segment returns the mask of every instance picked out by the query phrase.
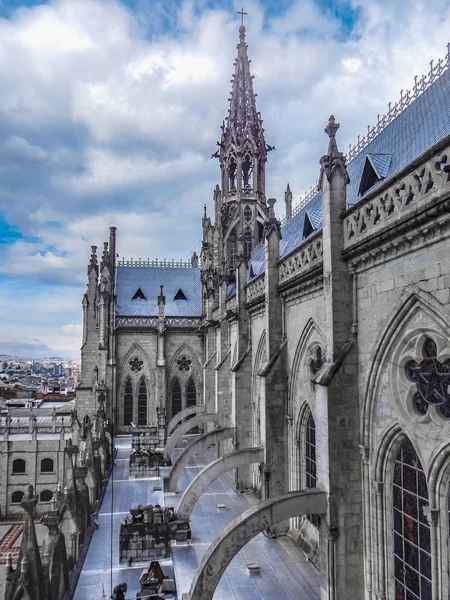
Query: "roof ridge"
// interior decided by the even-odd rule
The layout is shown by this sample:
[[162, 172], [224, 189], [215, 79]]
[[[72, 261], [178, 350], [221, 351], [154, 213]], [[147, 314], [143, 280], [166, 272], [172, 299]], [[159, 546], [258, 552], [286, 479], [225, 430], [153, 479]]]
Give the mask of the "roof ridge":
[[201, 265], [199, 259], [195, 265], [192, 260], [187, 260], [163, 259], [140, 259], [142, 258], [134, 259], [133, 258], [127, 259], [123, 258], [118, 260], [117, 265], [119, 267], [155, 267], [186, 268], [197, 268]]
[[346, 157], [348, 163], [354, 158], [365, 148], [396, 118], [413, 102], [419, 97], [438, 79], [450, 68], [450, 43], [448, 43], [446, 57], [439, 58], [435, 65], [433, 60], [430, 61], [430, 71], [419, 79], [417, 75], [414, 78], [414, 85], [412, 90], [400, 91], [400, 100], [393, 105], [391, 101], [388, 104], [388, 111], [381, 117], [377, 114], [377, 124], [371, 127], [367, 125], [367, 134], [363, 136], [358, 135], [355, 145], [349, 144], [349, 150]]
[[[411, 104], [418, 98], [438, 79], [450, 68], [450, 43], [448, 43], [446, 57], [440, 58], [434, 65], [434, 60], [430, 60], [430, 71], [419, 79], [417, 75], [414, 78], [414, 86], [404, 94], [403, 90], [400, 91], [400, 100], [393, 105], [390, 101], [388, 104], [388, 111], [380, 119], [380, 115], [377, 116], [377, 124], [371, 127], [367, 127], [367, 135], [363, 136], [358, 136], [356, 144], [349, 144], [349, 150], [345, 158], [347, 163], [354, 159], [361, 152], [393, 121]], [[293, 208], [290, 217], [286, 216], [281, 220], [281, 226], [285, 225], [290, 219], [301, 211], [315, 197], [318, 192], [318, 182], [310, 188]]]

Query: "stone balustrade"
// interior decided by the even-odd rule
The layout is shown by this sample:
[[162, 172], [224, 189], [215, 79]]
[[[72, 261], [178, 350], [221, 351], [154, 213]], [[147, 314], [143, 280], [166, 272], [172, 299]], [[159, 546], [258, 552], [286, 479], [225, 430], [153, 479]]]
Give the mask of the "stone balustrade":
[[287, 257], [280, 262], [280, 285], [285, 283], [291, 279], [305, 273], [315, 266], [321, 264], [323, 257], [323, 247], [322, 234], [321, 232], [311, 240], [303, 245]]
[[251, 282], [247, 285], [246, 292], [246, 299], [247, 303], [255, 301], [259, 298], [264, 296], [265, 292], [265, 276], [263, 275]]
[[397, 221], [402, 219], [410, 213], [414, 213], [419, 207], [425, 207], [429, 203], [450, 190], [450, 146], [448, 146], [433, 155], [424, 163], [410, 171], [386, 188], [381, 189], [376, 195], [372, 195], [364, 202], [359, 203], [346, 214], [344, 221], [344, 250], [348, 249], [384, 229], [394, 227]]

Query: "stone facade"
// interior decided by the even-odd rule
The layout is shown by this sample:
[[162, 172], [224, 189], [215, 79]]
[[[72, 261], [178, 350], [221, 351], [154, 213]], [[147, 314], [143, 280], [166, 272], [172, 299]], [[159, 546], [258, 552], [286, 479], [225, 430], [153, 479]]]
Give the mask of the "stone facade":
[[[317, 488], [327, 494], [327, 510], [320, 515], [288, 513], [290, 533], [321, 571], [321, 599], [343, 600], [348, 597], [375, 599], [419, 598], [437, 600], [448, 596], [449, 464], [450, 384], [450, 251], [450, 133], [447, 98], [450, 91], [450, 54], [436, 64], [351, 151], [349, 162], [339, 150], [336, 136], [339, 126], [331, 116], [325, 130], [329, 145], [318, 166], [319, 184], [297, 208], [292, 208], [292, 192], [288, 184], [285, 197], [287, 218], [281, 226], [275, 216], [274, 199], [266, 198], [266, 160], [272, 147], [266, 144], [260, 115], [256, 109], [243, 26], [241, 27], [229, 114], [215, 155], [219, 160], [222, 184], [214, 189], [214, 219], [204, 214], [199, 296], [201, 310], [174, 320], [166, 305], [166, 286], [154, 295], [154, 308], [141, 315], [128, 315], [114, 306], [115, 236], [112, 231], [109, 255], [100, 271], [109, 282], [100, 284], [95, 252], [91, 261], [85, 307], [85, 328], [83, 384], [79, 396], [79, 415], [89, 414], [103, 391], [116, 431], [130, 431], [132, 426], [124, 421], [126, 396], [139, 414], [139, 381], [147, 382], [147, 425], [155, 425], [157, 409], [165, 409], [168, 417], [188, 405], [188, 382], [194, 382], [196, 403], [205, 403], [205, 413], [216, 415], [219, 427], [233, 429], [233, 437], [217, 443], [218, 457], [240, 450], [263, 447], [263, 461], [237, 467], [235, 479], [237, 489], [253, 489], [268, 506], [287, 492]], [[144, 265], [148, 279], [164, 278], [168, 265]], [[109, 318], [109, 337], [102, 333], [102, 323]], [[277, 524], [270, 522], [272, 533], [277, 534]], [[142, 268], [131, 262], [125, 269]], [[213, 547], [220, 554], [220, 542]]]

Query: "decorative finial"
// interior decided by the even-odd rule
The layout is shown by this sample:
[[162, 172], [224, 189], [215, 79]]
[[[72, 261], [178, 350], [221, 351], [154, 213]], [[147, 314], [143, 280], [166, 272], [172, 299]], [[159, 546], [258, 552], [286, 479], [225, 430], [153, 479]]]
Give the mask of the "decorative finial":
[[334, 115], [330, 115], [328, 125], [326, 126], [325, 131], [330, 138], [335, 137], [336, 134], [340, 126], [340, 124], [335, 122], [335, 119]]

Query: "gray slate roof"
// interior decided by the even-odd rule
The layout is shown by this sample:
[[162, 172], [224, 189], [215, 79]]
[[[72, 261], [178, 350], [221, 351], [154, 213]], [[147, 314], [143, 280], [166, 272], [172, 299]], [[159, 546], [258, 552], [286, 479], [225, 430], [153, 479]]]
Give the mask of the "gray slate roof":
[[[165, 309], [165, 315], [169, 317], [187, 317], [202, 316], [200, 268], [154, 267], [120, 267], [116, 268], [116, 294], [117, 298], [116, 313], [120, 316], [142, 316], [149, 317], [158, 315], [157, 298], [160, 292], [160, 285], [164, 286], [164, 294], [166, 298]], [[180, 288], [188, 300], [172, 300]], [[146, 299], [131, 300], [140, 287]]]
[[[361, 179], [367, 156], [382, 179], [365, 193], [372, 192], [382, 184], [383, 180], [390, 178], [397, 174], [413, 161], [418, 158], [437, 143], [450, 135], [450, 70], [447, 70], [424, 92], [406, 108], [346, 166], [351, 180], [347, 188], [347, 207], [351, 207], [365, 196], [358, 196]], [[306, 213], [313, 227], [314, 232], [322, 228], [322, 192], [318, 194], [300, 211], [291, 218], [282, 228], [282, 239], [280, 243], [280, 254], [283, 258], [307, 240], [303, 233]], [[258, 246], [253, 250], [249, 263], [248, 280], [253, 279], [264, 272], [264, 249]]]

